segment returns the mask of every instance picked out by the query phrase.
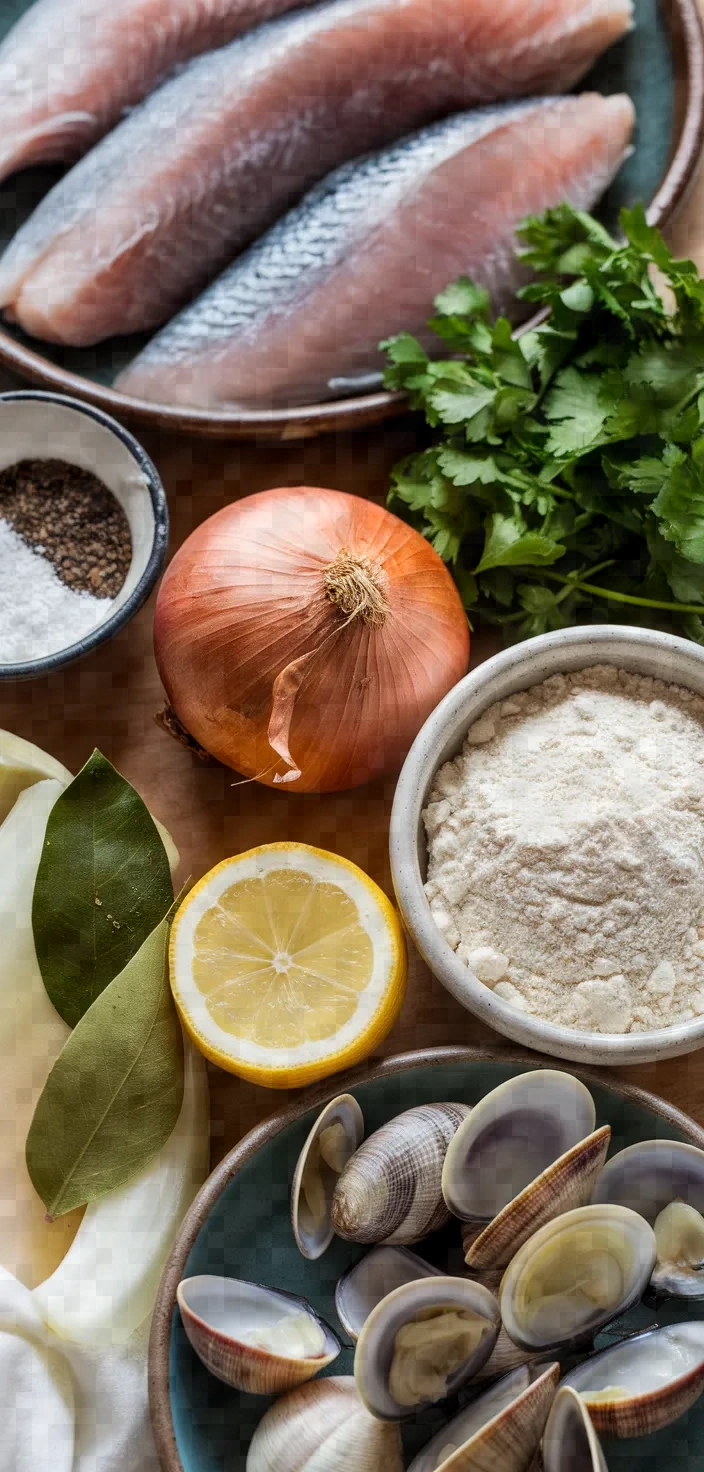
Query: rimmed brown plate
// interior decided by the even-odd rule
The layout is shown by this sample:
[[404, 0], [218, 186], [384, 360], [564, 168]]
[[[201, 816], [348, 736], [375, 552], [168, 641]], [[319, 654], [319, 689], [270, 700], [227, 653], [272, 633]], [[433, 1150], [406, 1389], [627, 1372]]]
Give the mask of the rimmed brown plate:
[[[352, 1090], [363, 1109], [367, 1134], [402, 1110], [431, 1100], [456, 1099], [472, 1104], [502, 1080], [527, 1068], [560, 1066], [553, 1060], [507, 1048], [443, 1048], [404, 1054], [315, 1086], [246, 1135], [209, 1177], [185, 1219], [163, 1275], [154, 1311], [149, 1354], [150, 1404], [153, 1429], [163, 1472], [245, 1472], [248, 1442], [269, 1401], [239, 1394], [209, 1376], [187, 1342], [176, 1307], [176, 1289], [182, 1277], [204, 1272], [241, 1277], [305, 1295], [322, 1316], [335, 1326], [334, 1289], [339, 1277], [365, 1250], [336, 1239], [321, 1260], [309, 1263], [298, 1254], [289, 1220], [289, 1188], [299, 1151], [320, 1107], [338, 1094]], [[704, 1149], [704, 1131], [677, 1109], [653, 1095], [617, 1081], [609, 1071], [564, 1068], [588, 1084], [596, 1103], [597, 1123], [613, 1126], [612, 1153], [635, 1141], [657, 1136], [688, 1141]], [[606, 1444], [610, 1472], [656, 1472], [692, 1447], [687, 1472], [704, 1472], [704, 1396], [686, 1417], [652, 1437]], [[641, 1304], [620, 1322], [625, 1331], [704, 1315], [703, 1304], [681, 1300], [654, 1312]], [[442, 1412], [432, 1410], [404, 1427], [405, 1448], [409, 1459], [442, 1423]], [[421, 1250], [432, 1261], [447, 1264], [447, 1251], [456, 1248], [461, 1269], [458, 1227], [427, 1241]], [[348, 1348], [328, 1373], [351, 1374], [353, 1353]]]
[[[604, 218], [613, 222], [621, 205], [649, 199], [649, 221], [663, 227], [677, 207], [695, 171], [704, 139], [704, 38], [696, 0], [634, 0], [636, 26], [617, 46], [613, 47], [581, 85], [608, 93], [626, 91], [632, 96], [638, 117], [637, 145], [604, 203]], [[83, 398], [110, 413], [143, 425], [211, 437], [285, 442], [371, 426], [404, 411], [404, 395], [378, 391], [297, 408], [253, 411], [188, 409], [131, 398], [113, 389], [112, 380], [146, 340], [114, 340], [94, 349], [63, 349], [37, 343], [12, 326], [0, 329], [0, 362], [34, 384]], [[0, 188], [0, 249], [59, 175], [56, 169], [43, 168], [25, 172]], [[31, 0], [0, 0], [0, 36], [28, 7]]]

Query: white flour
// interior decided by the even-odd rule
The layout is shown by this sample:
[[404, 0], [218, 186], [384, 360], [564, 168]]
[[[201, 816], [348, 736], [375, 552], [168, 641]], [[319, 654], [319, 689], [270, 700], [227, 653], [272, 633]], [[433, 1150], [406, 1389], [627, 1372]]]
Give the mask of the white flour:
[[13, 664], [41, 658], [74, 644], [106, 619], [114, 600], [98, 598], [87, 592], [72, 590], [63, 583], [50, 563], [28, 546], [5, 520], [0, 517], [0, 664]]
[[704, 701], [683, 689], [602, 665], [570, 675], [554, 677], [488, 710], [470, 729], [462, 754], [439, 771], [424, 815], [429, 849], [427, 895], [435, 921], [459, 957], [500, 996], [522, 1009], [571, 1027], [608, 1032], [641, 1032], [704, 1014]]

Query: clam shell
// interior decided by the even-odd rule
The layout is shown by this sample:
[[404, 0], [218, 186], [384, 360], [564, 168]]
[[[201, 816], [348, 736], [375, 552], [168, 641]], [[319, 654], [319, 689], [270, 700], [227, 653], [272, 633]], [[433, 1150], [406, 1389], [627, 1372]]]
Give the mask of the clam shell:
[[594, 1132], [562, 1155], [537, 1177], [494, 1218], [488, 1226], [478, 1232], [470, 1227], [463, 1239], [466, 1245], [465, 1264], [476, 1272], [506, 1267], [518, 1249], [545, 1223], [568, 1211], [588, 1204], [607, 1155], [612, 1129], [607, 1125]]
[[559, 1365], [555, 1363], [534, 1370], [526, 1366], [510, 1373], [486, 1391], [436, 1434], [410, 1465], [409, 1472], [529, 1472], [559, 1381]]
[[[194, 1350], [208, 1370], [221, 1381], [239, 1390], [264, 1395], [281, 1393], [307, 1381], [332, 1362], [340, 1352], [341, 1345], [331, 1330], [303, 1298], [244, 1281], [211, 1275], [202, 1275], [183, 1280], [176, 1291], [185, 1332]], [[253, 1331], [266, 1332], [288, 1319], [297, 1318], [304, 1313], [322, 1333], [324, 1344], [322, 1353], [311, 1356], [294, 1356], [248, 1343], [247, 1338]]]
[[681, 1201], [674, 1201], [661, 1212], [654, 1223], [657, 1255], [657, 1262], [650, 1281], [656, 1291], [676, 1297], [695, 1299], [704, 1298], [704, 1218], [695, 1208]]
[[[337, 1125], [341, 1126], [346, 1146], [347, 1161], [354, 1154], [364, 1138], [364, 1120], [360, 1106], [352, 1095], [344, 1094], [331, 1101], [319, 1115], [304, 1144], [294, 1173], [291, 1195], [291, 1220], [295, 1239], [300, 1252], [309, 1260], [316, 1260], [326, 1251], [334, 1236], [330, 1215], [333, 1193], [341, 1172], [337, 1172], [319, 1157], [319, 1140], [324, 1131]], [[305, 1190], [307, 1169], [315, 1171], [325, 1212], [317, 1221], [309, 1208]]]
[[480, 1382], [496, 1379], [521, 1366], [530, 1364], [544, 1357], [542, 1351], [524, 1349], [514, 1344], [502, 1326], [493, 1350], [488, 1360], [475, 1374], [475, 1381]]
[[408, 1283], [394, 1290], [373, 1309], [362, 1328], [356, 1348], [354, 1370], [357, 1387], [369, 1412], [383, 1420], [398, 1420], [431, 1403], [430, 1399], [417, 1402], [412, 1408], [395, 1400], [389, 1388], [389, 1383], [397, 1336], [401, 1329], [428, 1311], [456, 1308], [476, 1316], [485, 1323], [481, 1341], [470, 1356], [448, 1376], [441, 1400], [454, 1393], [474, 1375], [488, 1359], [496, 1342], [500, 1325], [499, 1307], [495, 1298], [483, 1286], [465, 1278], [438, 1276]]
[[545, 1350], [588, 1342], [598, 1329], [639, 1300], [649, 1280], [655, 1260], [655, 1241], [652, 1229], [644, 1219], [628, 1208], [607, 1204], [586, 1206], [566, 1213], [545, 1225], [521, 1247], [504, 1274], [499, 1295], [503, 1325], [510, 1338], [522, 1348]]
[[[692, 1321], [646, 1332], [591, 1356], [567, 1376], [563, 1383], [578, 1392], [584, 1401], [596, 1431], [606, 1436], [622, 1438], [650, 1434], [670, 1424], [691, 1407], [704, 1390], [704, 1321]], [[595, 1399], [589, 1394], [610, 1387], [620, 1387], [628, 1393], [623, 1398], [607, 1401]]]
[[544, 1433], [542, 1452], [544, 1472], [608, 1472], [607, 1464], [589, 1413], [582, 1398], [573, 1388], [565, 1385], [559, 1389], [550, 1411]]
[[390, 1292], [407, 1283], [429, 1277], [442, 1277], [443, 1273], [406, 1248], [390, 1246], [380, 1246], [373, 1249], [339, 1279], [335, 1296], [336, 1311], [342, 1325], [351, 1339], [356, 1341], [370, 1313]]
[[306, 1472], [309, 1467], [319, 1472], [379, 1472], [403, 1472], [400, 1431], [397, 1425], [372, 1418], [364, 1407], [352, 1377], [329, 1377], [303, 1386], [280, 1399], [267, 1411], [256, 1430], [248, 1451], [246, 1472]]
[[485, 1095], [456, 1133], [446, 1155], [442, 1179], [443, 1196], [450, 1211], [464, 1221], [489, 1222], [561, 1156], [595, 1130], [595, 1105], [586, 1087], [571, 1075], [557, 1070], [538, 1070], [512, 1078]]
[[[704, 1216], [704, 1152], [691, 1144], [656, 1139], [640, 1142], [619, 1152], [607, 1163], [598, 1180], [593, 1199], [598, 1202], [613, 1202], [631, 1207], [653, 1224], [665, 1209], [676, 1202], [681, 1202]], [[658, 1260], [651, 1281], [655, 1290], [679, 1297], [704, 1298], [704, 1272], [696, 1266], [701, 1257], [691, 1263]]]
[[593, 1201], [623, 1205], [637, 1211], [652, 1224], [661, 1211], [674, 1200], [682, 1200], [704, 1214], [704, 1151], [687, 1143], [656, 1139], [637, 1143], [615, 1154], [604, 1167], [594, 1191]]
[[362, 1144], [341, 1175], [333, 1196], [331, 1218], [334, 1232], [343, 1239], [366, 1244], [413, 1244], [448, 1223], [449, 1214], [442, 1197], [442, 1168], [448, 1146], [458, 1127], [469, 1113], [469, 1106], [457, 1103], [439, 1103], [419, 1106], [406, 1111], [379, 1129]]

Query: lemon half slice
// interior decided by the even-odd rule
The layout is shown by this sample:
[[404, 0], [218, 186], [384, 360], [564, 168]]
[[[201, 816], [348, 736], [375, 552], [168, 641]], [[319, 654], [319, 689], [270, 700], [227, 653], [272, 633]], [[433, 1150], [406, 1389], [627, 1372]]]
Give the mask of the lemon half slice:
[[398, 916], [383, 892], [361, 869], [343, 858], [303, 844], [283, 843], [261, 846], [218, 864], [189, 892], [178, 912], [172, 929], [170, 957], [172, 990], [183, 1025], [201, 1051], [221, 1067], [268, 1088], [301, 1086], [363, 1060], [380, 1043], [396, 1020], [405, 994], [407, 967], [405, 941]]

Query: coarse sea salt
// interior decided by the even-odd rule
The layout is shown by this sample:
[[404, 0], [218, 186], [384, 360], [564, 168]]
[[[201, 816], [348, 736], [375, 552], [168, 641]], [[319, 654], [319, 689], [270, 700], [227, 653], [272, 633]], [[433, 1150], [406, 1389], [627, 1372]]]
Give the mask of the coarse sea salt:
[[105, 621], [114, 603], [114, 599], [96, 598], [91, 593], [74, 591], [65, 585], [47, 560], [28, 546], [4, 519], [0, 518], [0, 664], [17, 664], [42, 658], [71, 646]]

